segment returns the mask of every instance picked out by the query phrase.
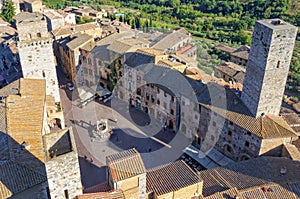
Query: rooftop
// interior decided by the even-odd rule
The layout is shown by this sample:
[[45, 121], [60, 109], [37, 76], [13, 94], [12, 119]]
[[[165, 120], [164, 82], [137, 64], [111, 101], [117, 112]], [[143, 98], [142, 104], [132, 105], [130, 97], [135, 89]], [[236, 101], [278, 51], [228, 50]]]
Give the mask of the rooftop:
[[43, 14], [50, 19], [60, 19], [64, 17], [60, 14], [60, 13], [55, 10], [49, 10]]
[[237, 49], [233, 48], [232, 48], [228, 46], [221, 44], [218, 45], [214, 47], [214, 48], [227, 53], [231, 53], [235, 51]]
[[201, 182], [201, 180], [198, 176], [185, 162], [181, 161], [176, 161], [178, 162], [175, 162], [164, 165], [148, 170], [146, 175], [147, 179], [147, 192], [155, 192], [158, 196], [161, 195], [175, 191], [176, 191], [182, 188]]
[[149, 43], [149, 42], [142, 38], [122, 38], [120, 39], [115, 41], [110, 45], [106, 48], [120, 54], [123, 54], [128, 51], [135, 46], [136, 48], [140, 47], [139, 48], [147, 46]]
[[27, 149], [34, 157], [39, 159], [42, 162], [44, 162], [44, 150], [41, 132], [43, 128], [44, 109], [46, 85], [44, 80], [32, 79], [20, 79], [20, 95], [11, 95], [6, 98], [6, 105], [7, 127], [7, 134], [14, 139], [14, 141], [20, 144], [20, 146], [24, 142], [31, 146]]
[[93, 41], [93, 37], [87, 34], [84, 34], [80, 35], [74, 39], [67, 43], [67, 46], [72, 50], [74, 50], [82, 46], [86, 45], [87, 42], [92, 41]]
[[159, 49], [154, 48], [150, 47], [152, 48], [146, 48], [138, 49], [137, 52], [138, 53], [144, 54], [150, 56], [154, 56], [165, 55], [164, 51], [163, 51]]
[[173, 30], [163, 35], [162, 37], [159, 41], [155, 42], [153, 46], [151, 47], [156, 48], [162, 50], [166, 50], [172, 48], [173, 48], [173, 46], [179, 42], [180, 42], [185, 39], [190, 37], [190, 35], [187, 31], [182, 28], [175, 30]]
[[44, 19], [44, 16], [40, 13], [33, 13], [25, 12], [22, 12], [18, 13], [18, 14], [14, 16], [14, 20], [18, 21], [17, 22], [17, 23], [26, 22], [39, 21]]
[[47, 177], [34, 170], [32, 170], [25, 166], [19, 163], [12, 161], [2, 161], [0, 164], [0, 198], [8, 198], [15, 194], [23, 191], [29, 188], [46, 181]]
[[233, 56], [247, 60], [248, 60], [249, 55], [250, 51], [250, 47], [245, 45], [243, 46], [242, 46], [231, 53], [232, 57]]
[[47, 156], [47, 160], [63, 155], [72, 151], [76, 148], [73, 146], [70, 133], [71, 129], [65, 129], [63, 130], [44, 135], [44, 140], [46, 151]]
[[108, 166], [114, 182], [120, 181], [129, 178], [146, 172], [146, 170], [144, 164], [140, 155], [137, 150], [133, 148], [116, 154], [111, 155], [106, 157], [106, 161]]
[[69, 35], [77, 33], [80, 33], [89, 30], [101, 29], [100, 28], [96, 23], [92, 22], [91, 23], [81, 24], [74, 25], [70, 26], [67, 26], [56, 29], [52, 31], [52, 34], [56, 37], [62, 36]]
[[78, 196], [74, 199], [125, 199], [124, 193], [120, 190], [114, 190], [116, 191], [104, 192], [92, 193], [88, 193], [81, 195]]
[[272, 19], [260, 20], [256, 22], [259, 23], [273, 30], [288, 29], [296, 29], [298, 28], [280, 19], [276, 18], [274, 19]]
[[[243, 190], [272, 183], [277, 183], [285, 187], [288, 183], [295, 183], [299, 181], [300, 177], [300, 162], [291, 160], [287, 158], [271, 157], [261, 157], [253, 159], [226, 165], [224, 168], [220, 167], [212, 169], [204, 170], [199, 173], [204, 182], [203, 187], [203, 195], [208, 196], [213, 194], [217, 192], [221, 192], [235, 187], [239, 190]], [[281, 175], [280, 171], [284, 166], [287, 171], [285, 175]]]

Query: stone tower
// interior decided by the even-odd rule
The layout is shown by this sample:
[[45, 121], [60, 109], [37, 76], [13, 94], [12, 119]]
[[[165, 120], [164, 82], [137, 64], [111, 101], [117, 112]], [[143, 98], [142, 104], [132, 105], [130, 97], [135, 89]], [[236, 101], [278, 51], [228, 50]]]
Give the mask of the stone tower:
[[25, 13], [20, 13], [21, 17], [16, 20], [16, 25], [18, 32], [18, 47], [22, 70], [24, 78], [45, 79], [46, 81], [46, 94], [51, 95], [55, 98], [55, 102], [60, 102], [60, 100], [58, 84], [55, 61], [52, 44], [52, 38], [47, 28], [47, 22], [45, 16], [39, 14], [27, 13], [23, 12]]
[[260, 117], [262, 114], [273, 115], [279, 115], [283, 95], [293, 50], [297, 31], [296, 27], [279, 19], [260, 20], [256, 22], [252, 38], [252, 43], [248, 61], [241, 99], [249, 109], [252, 114], [256, 117]]

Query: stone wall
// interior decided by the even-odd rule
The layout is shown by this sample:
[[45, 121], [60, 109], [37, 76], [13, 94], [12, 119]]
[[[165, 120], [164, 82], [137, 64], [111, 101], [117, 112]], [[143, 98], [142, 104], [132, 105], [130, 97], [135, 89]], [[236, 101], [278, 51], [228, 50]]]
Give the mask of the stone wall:
[[55, 98], [55, 102], [59, 102], [60, 100], [56, 68], [54, 61], [54, 57], [52, 45], [52, 39], [44, 39], [39, 41], [33, 42], [34, 41], [28, 42], [30, 41], [19, 42], [18, 45], [19, 52], [22, 69], [23, 75], [24, 78], [45, 79], [46, 81], [46, 94], [51, 95]]
[[45, 16], [37, 15], [37, 18], [30, 21], [22, 21], [16, 22], [16, 26], [18, 31], [18, 37], [19, 41], [23, 41], [38, 40], [41, 38], [49, 38], [51, 37], [48, 31], [47, 23], [46, 18]]
[[231, 122], [218, 115], [206, 108], [202, 107], [201, 109], [200, 122], [200, 131], [199, 136], [201, 139], [201, 151], [205, 152], [214, 147], [225, 155], [236, 161], [243, 160], [259, 156], [262, 143], [262, 139], [254, 134]]
[[46, 79], [46, 94], [51, 95], [55, 98], [55, 102], [60, 102], [60, 98], [58, 84], [56, 69], [54, 54], [52, 44], [53, 46], [52, 39], [48, 33], [46, 17], [38, 17], [31, 20], [32, 21], [17, 22], [17, 26], [19, 37], [18, 47], [20, 60], [22, 68], [23, 78]]
[[[280, 20], [276, 19], [277, 20], [265, 20], [256, 22], [252, 38], [252, 42], [243, 88], [243, 92], [241, 98], [255, 117], [259, 117], [262, 113], [272, 115], [279, 115], [282, 99], [287, 77], [296, 36], [297, 28]], [[276, 23], [281, 23], [277, 25]]]

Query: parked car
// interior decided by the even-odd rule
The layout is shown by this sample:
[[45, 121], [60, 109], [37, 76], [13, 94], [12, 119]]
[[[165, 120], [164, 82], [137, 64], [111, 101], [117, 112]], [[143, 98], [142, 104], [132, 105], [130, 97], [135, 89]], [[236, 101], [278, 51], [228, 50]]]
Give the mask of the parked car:
[[72, 83], [67, 83], [67, 88], [71, 91], [75, 90], [74, 89], [74, 87]]

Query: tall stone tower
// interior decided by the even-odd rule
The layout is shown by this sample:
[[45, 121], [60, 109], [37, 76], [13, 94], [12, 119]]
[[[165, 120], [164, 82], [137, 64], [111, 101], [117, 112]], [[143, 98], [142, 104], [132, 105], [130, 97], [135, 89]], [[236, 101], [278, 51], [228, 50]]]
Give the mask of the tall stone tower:
[[246, 71], [242, 94], [241, 98], [250, 111], [256, 118], [263, 114], [272, 115], [279, 115], [283, 95], [293, 50], [297, 31], [296, 27], [279, 19], [260, 20], [256, 22], [252, 38], [252, 43]]
[[18, 47], [22, 70], [24, 78], [45, 79], [46, 81], [46, 94], [51, 95], [55, 98], [55, 102], [60, 102], [60, 100], [58, 84], [55, 61], [52, 44], [52, 38], [47, 28], [47, 22], [45, 16], [40, 14], [26, 13], [25, 12], [19, 14], [18, 20], [16, 22], [18, 33]]

